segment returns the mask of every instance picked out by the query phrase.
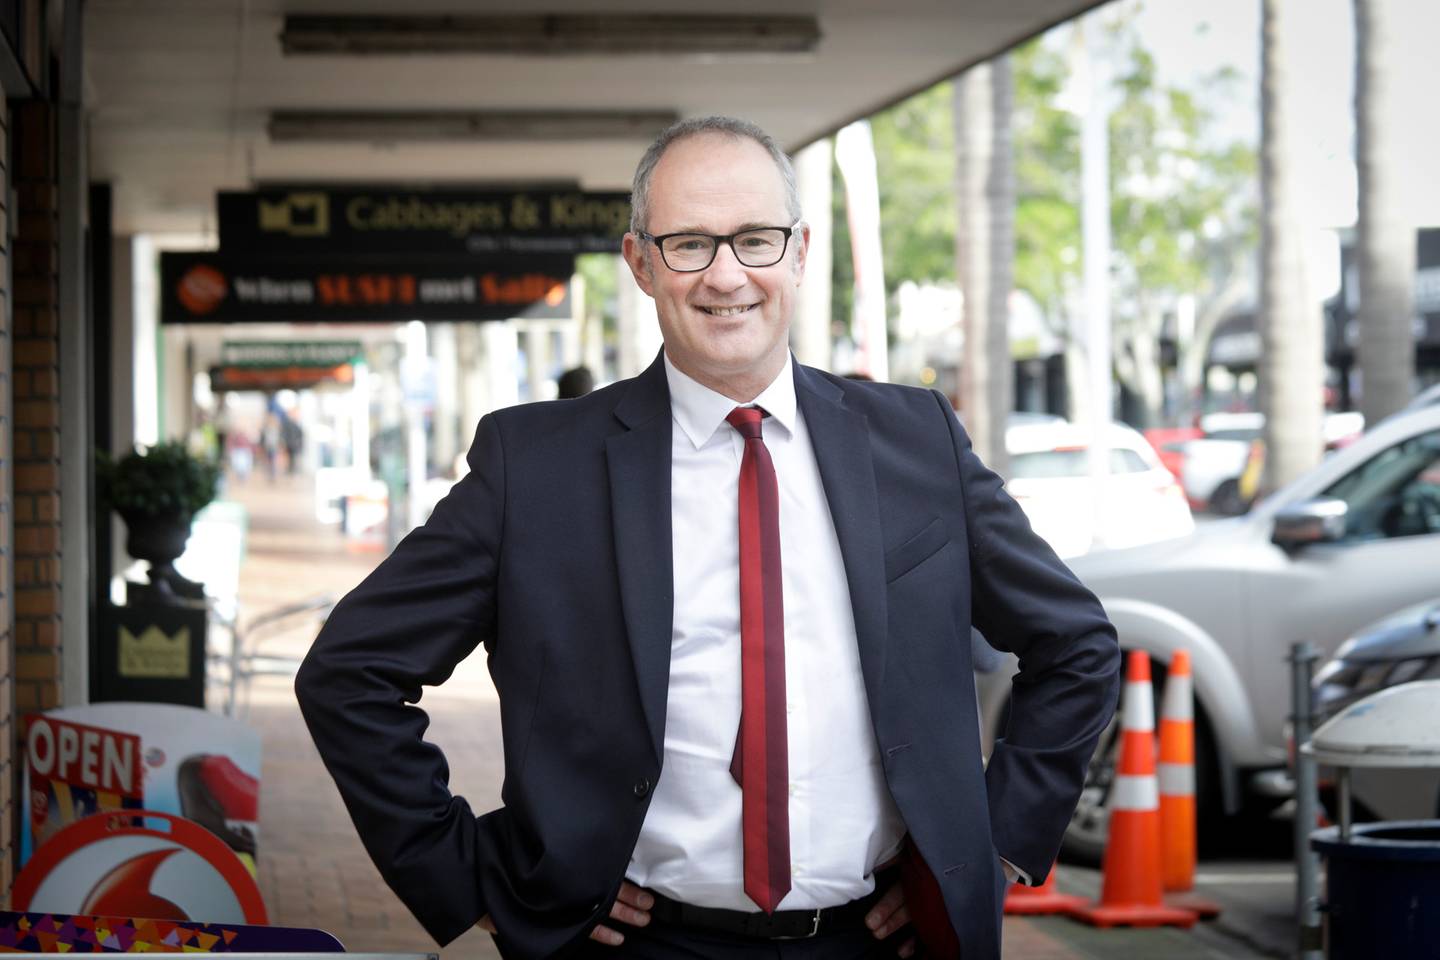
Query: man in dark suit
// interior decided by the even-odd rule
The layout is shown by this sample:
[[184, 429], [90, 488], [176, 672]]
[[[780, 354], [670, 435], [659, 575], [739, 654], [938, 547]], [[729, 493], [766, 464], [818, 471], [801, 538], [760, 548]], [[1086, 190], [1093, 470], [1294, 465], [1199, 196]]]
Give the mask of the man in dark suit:
[[[786, 340], [808, 244], [789, 161], [761, 130], [743, 122], [711, 117], [667, 130], [640, 162], [624, 254], [640, 287], [655, 300], [665, 348], [646, 372], [576, 400], [513, 407], [483, 418], [468, 456], [471, 471], [370, 577], [338, 605], [301, 669], [296, 690], [315, 741], [383, 878], [442, 944], [477, 922], [494, 932], [502, 955], [882, 957], [911, 949], [908, 931], [877, 943], [910, 919], [931, 954], [996, 959], [1006, 878], [1040, 882], [1048, 872], [1081, 787], [1085, 766], [1117, 700], [1119, 648], [1101, 607], [1036, 536], [996, 476], [981, 465], [946, 400], [934, 391], [846, 380], [792, 363]], [[422, 738], [427, 718], [413, 703], [481, 643], [500, 699], [506, 774], [501, 808], [478, 817], [448, 791], [445, 758]], [[970, 649], [971, 627], [1020, 658], [1007, 734], [982, 768]]]

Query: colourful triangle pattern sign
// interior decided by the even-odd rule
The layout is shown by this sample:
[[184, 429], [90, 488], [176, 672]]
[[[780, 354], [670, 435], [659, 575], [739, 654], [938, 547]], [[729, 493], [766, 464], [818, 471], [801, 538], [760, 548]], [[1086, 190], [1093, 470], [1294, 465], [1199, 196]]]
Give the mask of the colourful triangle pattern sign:
[[0, 911], [0, 953], [200, 953], [279, 952], [344, 953], [344, 948], [337, 939], [323, 931], [313, 929], [234, 924], [211, 924], [144, 919]]

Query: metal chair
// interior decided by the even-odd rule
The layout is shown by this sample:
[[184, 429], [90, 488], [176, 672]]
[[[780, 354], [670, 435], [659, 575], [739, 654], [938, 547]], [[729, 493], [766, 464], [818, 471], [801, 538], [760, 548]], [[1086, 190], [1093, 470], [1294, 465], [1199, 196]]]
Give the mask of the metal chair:
[[281, 635], [305, 622], [307, 615], [314, 618], [312, 625], [317, 633], [338, 600], [330, 594], [316, 594], [292, 603], [266, 610], [249, 619], [242, 618], [238, 603], [226, 605], [212, 600], [208, 603], [212, 624], [225, 631], [231, 639], [227, 650], [212, 650], [208, 660], [224, 668], [226, 691], [222, 712], [227, 716], [235, 716], [242, 689], [248, 701], [250, 681], [257, 676], [293, 676], [300, 664], [301, 657], [263, 649], [261, 640]]

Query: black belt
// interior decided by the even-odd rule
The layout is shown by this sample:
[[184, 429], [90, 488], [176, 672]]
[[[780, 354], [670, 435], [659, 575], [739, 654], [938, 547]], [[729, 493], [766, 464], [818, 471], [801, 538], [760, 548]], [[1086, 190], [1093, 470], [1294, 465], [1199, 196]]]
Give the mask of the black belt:
[[877, 882], [876, 890], [862, 898], [839, 906], [810, 910], [784, 910], [768, 914], [697, 906], [676, 901], [652, 892], [656, 903], [649, 911], [653, 922], [755, 939], [805, 939], [823, 934], [865, 929], [864, 917], [884, 892]]

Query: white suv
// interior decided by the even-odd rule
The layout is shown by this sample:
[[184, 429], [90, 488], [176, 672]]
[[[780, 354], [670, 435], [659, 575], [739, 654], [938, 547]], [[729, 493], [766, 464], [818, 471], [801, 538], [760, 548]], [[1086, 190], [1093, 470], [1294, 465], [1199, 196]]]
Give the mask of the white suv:
[[[1157, 684], [1173, 651], [1187, 648], [1193, 658], [1197, 704], [1197, 788], [1203, 816], [1237, 812], [1248, 798], [1283, 799], [1288, 790], [1284, 729], [1289, 703], [1287, 653], [1292, 643], [1308, 639], [1329, 656], [1354, 631], [1397, 609], [1425, 601], [1440, 592], [1440, 406], [1428, 406], [1392, 416], [1288, 486], [1258, 503], [1248, 515], [1203, 525], [1188, 537], [1135, 548], [1086, 555], [1069, 561], [1073, 570], [1100, 598], [1116, 626], [1122, 648], [1148, 650], [1156, 664]], [[1065, 846], [1070, 856], [1095, 859], [1103, 848], [1116, 742], [1107, 734], [1097, 754]], [[982, 718], [988, 737], [1001, 736], [1014, 660], [1004, 669], [980, 677]]]
[[1141, 434], [1124, 424], [1109, 423], [1105, 438], [1108, 449], [1108, 471], [1098, 482], [1090, 474], [1090, 432], [1067, 421], [1013, 418], [1005, 435], [1010, 467], [1006, 488], [1025, 512], [1035, 532], [1048, 542], [1063, 560], [1094, 550], [1123, 548], [1186, 535], [1194, 529], [1193, 517], [1179, 484]]

